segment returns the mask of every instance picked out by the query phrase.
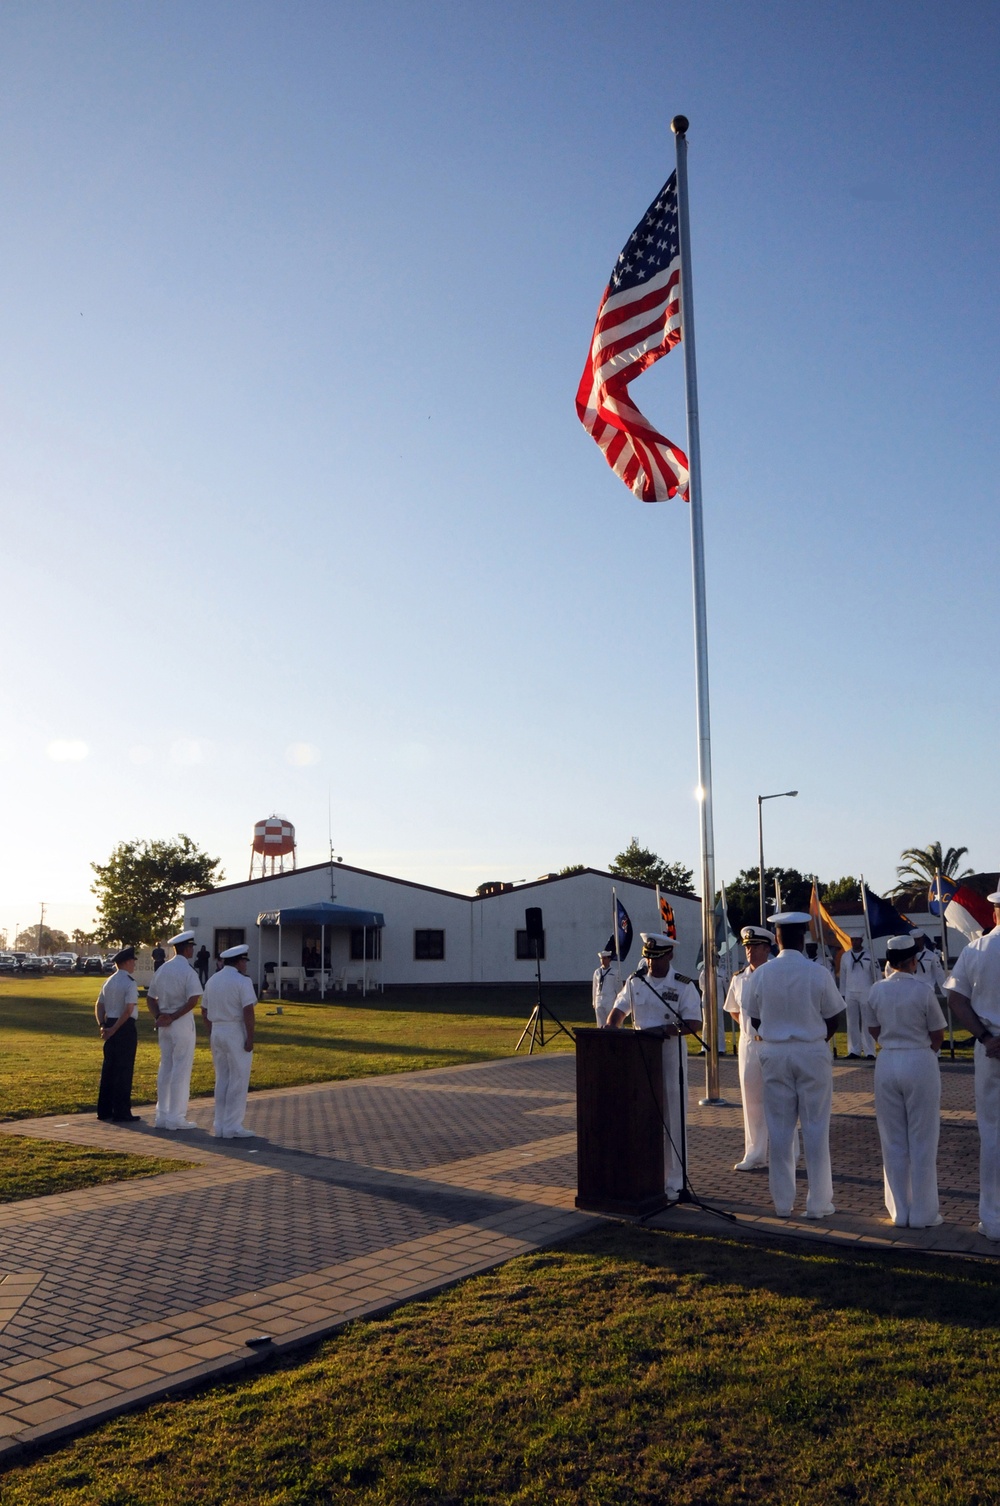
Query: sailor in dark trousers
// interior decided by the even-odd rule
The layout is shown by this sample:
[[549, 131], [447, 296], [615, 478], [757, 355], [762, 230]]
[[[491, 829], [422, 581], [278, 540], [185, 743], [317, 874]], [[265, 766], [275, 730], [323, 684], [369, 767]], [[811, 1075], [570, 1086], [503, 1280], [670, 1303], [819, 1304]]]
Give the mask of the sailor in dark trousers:
[[134, 947], [124, 947], [112, 958], [117, 971], [105, 982], [96, 1002], [95, 1012], [104, 1046], [104, 1055], [97, 1106], [97, 1115], [100, 1120], [122, 1123], [138, 1122], [139, 1118], [131, 1110], [131, 1094], [137, 1043], [137, 1026], [138, 990], [133, 976], [136, 964]]

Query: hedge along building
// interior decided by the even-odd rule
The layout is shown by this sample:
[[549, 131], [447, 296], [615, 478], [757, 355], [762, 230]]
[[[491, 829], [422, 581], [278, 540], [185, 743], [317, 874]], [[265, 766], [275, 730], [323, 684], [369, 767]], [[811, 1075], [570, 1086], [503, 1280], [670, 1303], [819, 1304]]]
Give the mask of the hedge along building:
[[[219, 887], [187, 897], [183, 923], [215, 958], [225, 948], [245, 942], [249, 946], [251, 975], [262, 984], [279, 962], [294, 971], [282, 977], [296, 983], [295, 972], [309, 966], [326, 991], [355, 986], [529, 983], [535, 978], [535, 961], [526, 936], [525, 909], [541, 907], [543, 927], [542, 979], [552, 983], [585, 982], [593, 975], [598, 948], [605, 947], [612, 929], [613, 889], [633, 922], [634, 940], [623, 974], [639, 965], [639, 932], [660, 929], [655, 888], [594, 869], [501, 888], [500, 892], [467, 896], [337, 862]], [[676, 961], [679, 971], [692, 975], [700, 942], [700, 900], [670, 894], [678, 935]]]

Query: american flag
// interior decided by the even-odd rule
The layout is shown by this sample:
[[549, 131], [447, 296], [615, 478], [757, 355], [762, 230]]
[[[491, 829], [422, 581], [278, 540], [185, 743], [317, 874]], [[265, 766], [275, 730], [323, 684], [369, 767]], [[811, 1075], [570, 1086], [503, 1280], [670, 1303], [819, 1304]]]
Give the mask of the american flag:
[[664, 501], [678, 494], [687, 499], [688, 461], [682, 451], [652, 427], [628, 396], [629, 383], [681, 340], [680, 295], [680, 261], [676, 177], [673, 173], [627, 241], [615, 265], [601, 301], [587, 361], [575, 401], [580, 420], [602, 450], [610, 466], [638, 498], [646, 502]]

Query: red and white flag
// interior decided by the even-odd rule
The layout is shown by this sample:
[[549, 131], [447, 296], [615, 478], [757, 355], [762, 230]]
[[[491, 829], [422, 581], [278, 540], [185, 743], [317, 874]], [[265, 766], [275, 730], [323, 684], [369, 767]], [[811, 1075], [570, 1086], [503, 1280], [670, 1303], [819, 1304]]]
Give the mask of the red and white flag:
[[676, 177], [673, 173], [623, 247], [601, 301], [590, 349], [575, 403], [580, 420], [601, 448], [610, 466], [637, 497], [646, 502], [664, 501], [678, 495], [687, 501], [688, 463], [683, 451], [652, 427], [629, 397], [629, 383], [681, 340], [680, 261]]

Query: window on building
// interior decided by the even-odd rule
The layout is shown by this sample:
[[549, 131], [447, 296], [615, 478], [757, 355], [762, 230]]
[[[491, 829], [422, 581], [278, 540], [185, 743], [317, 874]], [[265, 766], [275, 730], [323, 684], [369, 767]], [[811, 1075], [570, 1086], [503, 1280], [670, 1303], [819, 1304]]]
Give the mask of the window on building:
[[414, 931], [414, 960], [445, 960], [445, 933], [443, 929], [425, 929]]
[[245, 944], [246, 940], [245, 929], [235, 928], [224, 929], [218, 927], [214, 933], [214, 955], [217, 959], [222, 952], [235, 946]]
[[541, 939], [537, 943], [530, 939], [527, 930], [516, 930], [515, 937], [515, 952], [517, 960], [528, 960], [533, 961], [537, 958], [545, 961], [545, 934], [543, 930]]
[[350, 934], [350, 953], [352, 961], [369, 960], [379, 960], [381, 956], [381, 930], [373, 928], [352, 928]]

